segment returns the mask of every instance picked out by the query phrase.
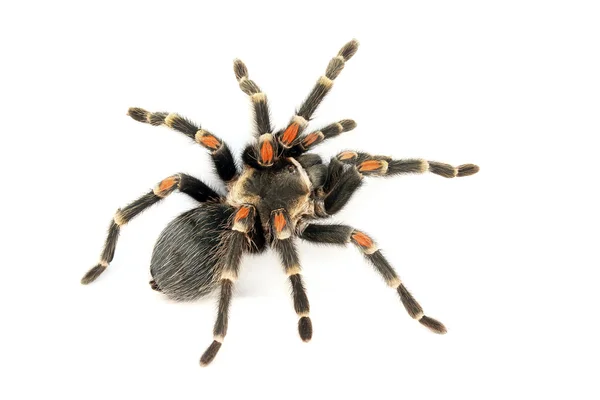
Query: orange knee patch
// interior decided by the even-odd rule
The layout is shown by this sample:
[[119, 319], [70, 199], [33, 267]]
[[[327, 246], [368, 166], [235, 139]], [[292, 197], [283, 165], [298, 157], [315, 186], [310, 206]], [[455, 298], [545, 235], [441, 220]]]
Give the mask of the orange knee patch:
[[234, 221], [237, 222], [245, 218], [249, 215], [250, 209], [250, 208], [246, 206], [242, 206], [238, 211], [235, 216]]
[[261, 162], [267, 164], [272, 162], [273, 160], [273, 156], [274, 152], [272, 144], [268, 141], [265, 141], [262, 145], [260, 149], [260, 152]]
[[296, 138], [298, 134], [299, 129], [299, 125], [297, 123], [293, 123], [288, 126], [288, 127], [284, 132], [282, 138], [282, 142], [286, 145], [290, 145]]
[[202, 136], [200, 139], [200, 143], [203, 145], [212, 149], [216, 149], [220, 147], [221, 144], [219, 140], [215, 137], [207, 134], [207, 135]]
[[359, 166], [359, 171], [372, 171], [380, 169], [383, 167], [383, 162], [379, 160], [369, 160], [362, 162]]
[[319, 134], [321, 133], [322, 136], [322, 133], [320, 132], [313, 132], [308, 135], [302, 140], [302, 144], [305, 148], [310, 146], [319, 140], [320, 138]]
[[361, 246], [366, 248], [370, 248], [373, 244], [373, 243], [372, 239], [362, 232], [356, 231], [352, 234], [352, 238], [355, 242]]
[[175, 185], [177, 184], [178, 180], [176, 176], [172, 176], [172, 177], [167, 178], [160, 182], [159, 186], [159, 190], [162, 192], [162, 191], [166, 191], [170, 189]]
[[282, 212], [278, 212], [274, 217], [274, 226], [277, 233], [282, 232], [286, 225], [286, 221], [284, 216]]
[[356, 152], [348, 151], [346, 151], [339, 154], [338, 157], [339, 160], [346, 160], [354, 158], [358, 156]]

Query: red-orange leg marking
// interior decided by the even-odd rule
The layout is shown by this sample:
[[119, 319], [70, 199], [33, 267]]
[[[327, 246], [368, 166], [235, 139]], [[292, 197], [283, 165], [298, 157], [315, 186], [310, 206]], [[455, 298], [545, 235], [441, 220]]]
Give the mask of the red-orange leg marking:
[[299, 125], [297, 123], [293, 123], [288, 126], [288, 127], [284, 132], [282, 138], [282, 143], [287, 146], [291, 145], [292, 143], [296, 138], [298, 134], [299, 129]]
[[268, 141], [265, 141], [262, 145], [260, 151], [261, 162], [265, 164], [270, 164], [273, 160], [273, 155], [274, 153], [272, 144]]
[[322, 132], [313, 132], [308, 135], [302, 140], [302, 144], [304, 148], [310, 147], [310, 146], [319, 142], [324, 139]]
[[369, 248], [373, 246], [373, 243], [372, 239], [362, 232], [356, 231], [352, 234], [352, 239], [359, 245], [365, 248]]
[[215, 137], [211, 135], [205, 135], [200, 138], [200, 143], [205, 146], [214, 150], [218, 149], [221, 145], [220, 141]]
[[249, 215], [250, 209], [249, 207], [245, 206], [244, 206], [240, 208], [236, 214], [234, 220], [234, 222], [237, 222], [245, 218]]
[[175, 185], [176, 185], [178, 181], [177, 177], [169, 177], [160, 182], [159, 187], [160, 192], [166, 191], [170, 189]]
[[282, 212], [280, 212], [275, 215], [274, 220], [275, 231], [279, 233], [282, 232], [286, 225], [286, 221], [284, 216]]

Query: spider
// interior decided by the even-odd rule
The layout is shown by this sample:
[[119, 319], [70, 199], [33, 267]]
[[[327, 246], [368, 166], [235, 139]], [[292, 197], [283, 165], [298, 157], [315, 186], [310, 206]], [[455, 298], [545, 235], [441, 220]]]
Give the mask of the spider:
[[152, 288], [177, 301], [195, 300], [215, 291], [220, 290], [217, 316], [213, 331], [214, 339], [201, 357], [199, 365], [206, 366], [216, 357], [227, 333], [228, 317], [234, 284], [238, 278], [241, 258], [246, 253], [261, 253], [268, 245], [278, 254], [291, 285], [300, 338], [306, 342], [311, 341], [313, 330], [309, 313], [310, 309], [295, 243], [298, 238], [311, 242], [339, 245], [354, 244], [391, 288], [396, 290], [408, 314], [435, 333], [444, 334], [447, 330], [442, 323], [427, 316], [369, 235], [348, 225], [336, 224], [317, 224], [314, 220], [327, 218], [339, 212], [361, 186], [364, 177], [378, 177], [429, 172], [448, 178], [467, 176], [478, 172], [478, 166], [471, 164], [455, 166], [421, 159], [398, 159], [356, 151], [343, 151], [326, 163], [318, 155], [308, 152], [320, 143], [357, 127], [353, 120], [345, 119], [305, 134], [309, 121], [349, 59], [357, 52], [359, 42], [352, 40], [343, 46], [284, 129], [275, 130], [271, 123], [267, 98], [256, 83], [250, 79], [245, 64], [237, 58], [234, 62], [234, 72], [241, 89], [251, 100], [255, 125], [255, 138], [242, 152], [243, 168], [239, 169], [229, 148], [219, 137], [175, 113], [149, 112], [140, 108], [129, 108], [128, 115], [135, 120], [155, 126], [164, 125], [189, 137], [209, 151], [217, 173], [226, 185], [228, 193], [224, 197], [198, 179], [183, 173], [172, 175], [162, 180], [149, 192], [122, 209], [118, 209], [109, 227], [106, 241], [98, 263], [85, 274], [80, 283], [89, 284], [105, 271], [112, 260], [121, 228], [143, 211], [175, 191], [183, 192], [202, 204], [184, 213], [170, 222], [160, 235], [154, 247], [150, 267]]

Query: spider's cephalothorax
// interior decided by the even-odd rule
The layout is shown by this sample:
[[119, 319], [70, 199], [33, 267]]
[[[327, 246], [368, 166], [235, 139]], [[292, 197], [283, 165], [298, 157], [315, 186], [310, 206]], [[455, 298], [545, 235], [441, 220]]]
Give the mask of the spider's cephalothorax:
[[449, 178], [475, 174], [479, 169], [476, 165], [466, 164], [456, 167], [447, 164], [419, 159], [396, 159], [354, 151], [343, 151], [326, 164], [318, 155], [307, 152], [322, 141], [356, 128], [353, 120], [342, 120], [313, 131], [305, 132], [312, 115], [331, 88], [335, 79], [359, 47], [354, 40], [345, 45], [329, 63], [324, 75], [320, 77], [309, 95], [284, 129], [276, 131], [272, 128], [266, 96], [249, 76], [245, 65], [239, 60], [234, 60], [234, 71], [240, 87], [251, 99], [255, 121], [255, 140], [242, 151], [243, 169], [239, 171], [228, 147], [221, 139], [175, 113], [158, 112], [152, 113], [140, 108], [130, 108], [128, 115], [138, 121], [156, 126], [164, 125], [186, 135], [210, 151], [217, 173], [227, 186], [228, 194], [224, 197], [196, 178], [182, 173], [165, 178], [151, 191], [127, 206], [117, 211], [110, 225], [106, 242], [99, 262], [81, 279], [84, 284], [92, 282], [106, 269], [113, 258], [120, 229], [142, 211], [178, 189], [201, 203], [198, 207], [184, 213], [172, 221], [161, 234], [155, 246], [151, 262], [152, 288], [176, 300], [194, 300], [216, 290], [220, 291], [218, 314], [213, 333], [215, 339], [200, 359], [201, 365], [206, 365], [213, 360], [221, 346], [227, 331], [229, 306], [242, 255], [249, 252], [261, 252], [268, 244], [278, 253], [292, 288], [294, 307], [298, 317], [298, 328], [301, 339], [308, 342], [312, 336], [312, 324], [298, 256], [294, 243], [297, 238], [313, 242], [337, 245], [353, 244], [358, 248], [390, 287], [398, 292], [400, 299], [410, 316], [436, 333], [446, 333], [445, 325], [425, 315], [421, 307], [409, 292], [370, 236], [348, 225], [314, 223], [315, 219], [326, 218], [339, 212], [362, 183], [363, 176], [385, 176], [429, 172]]

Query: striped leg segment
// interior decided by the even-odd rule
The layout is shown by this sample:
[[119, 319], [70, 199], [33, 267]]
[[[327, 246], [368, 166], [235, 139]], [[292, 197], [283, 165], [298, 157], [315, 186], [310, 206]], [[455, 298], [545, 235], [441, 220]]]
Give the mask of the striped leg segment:
[[291, 237], [293, 229], [287, 213], [284, 209], [276, 210], [271, 213], [270, 227], [271, 235], [273, 239], [273, 247], [278, 254], [290, 281], [293, 296], [294, 308], [298, 317], [298, 329], [301, 339], [305, 342], [311, 341], [312, 335], [312, 324], [309, 315], [310, 307], [303, 281], [301, 275], [301, 269], [299, 261], [298, 254]]
[[238, 171], [232, 154], [226, 143], [208, 131], [205, 130], [180, 115], [173, 113], [160, 112], [152, 113], [140, 108], [129, 108], [128, 115], [137, 121], [150, 124], [154, 126], [159, 126], [163, 125], [180, 132], [184, 134], [204, 147], [209, 151], [218, 174], [223, 181], [228, 182], [238, 175]]
[[386, 156], [373, 156], [365, 153], [350, 151], [345, 151], [337, 154], [337, 159], [344, 163], [355, 165], [360, 173], [364, 175], [381, 176], [387, 176], [403, 174], [430, 172], [447, 178], [460, 177], [472, 175], [479, 171], [479, 166], [472, 164], [464, 164], [457, 167], [448, 164], [420, 159], [407, 159], [395, 160]]
[[200, 202], [205, 202], [211, 200], [217, 200], [221, 197], [215, 191], [199, 180], [191, 176], [184, 174], [178, 174], [169, 177], [159, 182], [154, 189], [122, 209], [118, 209], [109, 227], [106, 241], [102, 252], [98, 264], [89, 270], [81, 280], [81, 284], [88, 284], [94, 281], [108, 267], [114, 256], [117, 242], [121, 227], [126, 224], [136, 216], [149, 207], [158, 202], [176, 190], [186, 194]]
[[392, 267], [378, 248], [372, 238], [364, 233], [346, 225], [328, 225], [308, 224], [300, 235], [301, 238], [311, 242], [344, 245], [348, 243], [352, 243], [362, 251], [365, 257], [375, 268], [389, 286], [397, 291], [401, 301], [409, 315], [434, 332], [440, 334], [446, 333], [446, 329], [442, 323], [425, 315], [422, 308], [406, 288]]
[[205, 366], [212, 362], [221, 347], [227, 332], [230, 304], [233, 291], [234, 282], [238, 279], [240, 262], [242, 255], [248, 248], [249, 239], [247, 235], [254, 225], [256, 212], [253, 206], [248, 205], [244, 205], [237, 210], [234, 217], [232, 230], [230, 231], [225, 239], [227, 252], [224, 257], [223, 266], [220, 282], [220, 295], [217, 316], [213, 330], [213, 341], [200, 358], [200, 365]]
[[352, 40], [343, 46], [336, 56], [328, 64], [325, 74], [319, 78], [317, 82], [308, 96], [301, 105], [296, 114], [291, 120], [287, 128], [283, 131], [279, 137], [280, 141], [286, 148], [291, 147], [300, 133], [304, 130], [312, 116], [324, 98], [331, 89], [333, 82], [338, 76], [344, 67], [346, 62], [356, 53], [359, 44], [356, 40]]
[[266, 94], [262, 92], [258, 85], [253, 80], [249, 79], [247, 67], [245, 65], [241, 60], [237, 59], [234, 62], [234, 72], [237, 80], [242, 91], [248, 95], [252, 102], [256, 127], [256, 137], [266, 133], [272, 133], [272, 128], [270, 120], [269, 109]]

